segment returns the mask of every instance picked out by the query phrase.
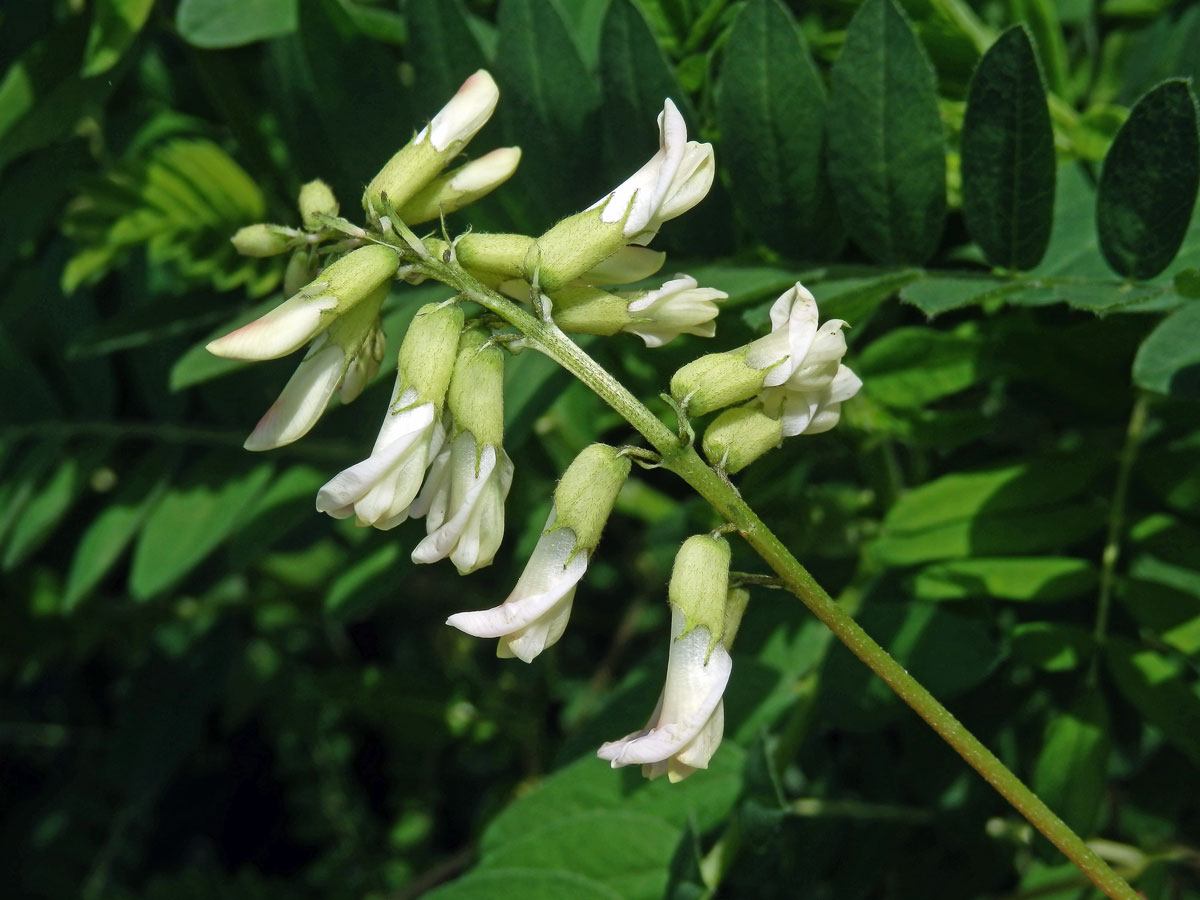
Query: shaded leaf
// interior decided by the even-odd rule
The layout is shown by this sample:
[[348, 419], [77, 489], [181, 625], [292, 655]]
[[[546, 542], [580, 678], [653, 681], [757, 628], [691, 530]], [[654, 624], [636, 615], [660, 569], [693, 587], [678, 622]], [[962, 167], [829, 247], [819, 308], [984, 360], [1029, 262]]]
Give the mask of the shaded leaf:
[[1169, 315], [1148, 335], [1139, 348], [1133, 364], [1133, 382], [1140, 387], [1180, 399], [1200, 400], [1200, 303], [1192, 303]]
[[931, 256], [939, 243], [945, 211], [945, 164], [943, 131], [939, 114], [934, 72], [904, 15], [891, 0], [869, 0], [856, 13], [849, 26], [842, 52], [832, 70], [828, 115], [829, 171], [841, 217], [855, 243], [880, 262], [923, 262]]
[[154, 5], [154, 0], [97, 0], [93, 8], [93, 16], [85, 50], [84, 62], [81, 74], [86, 78], [106, 72], [117, 62], [136, 37], [144, 25]]
[[1102, 695], [1097, 689], [1091, 689], [1078, 699], [1069, 710], [1052, 718], [1047, 728], [1043, 747], [1033, 771], [1032, 789], [1075, 831], [1085, 836], [1094, 834], [1105, 793], [1109, 750], [1109, 717]]
[[989, 558], [954, 560], [925, 567], [914, 576], [912, 586], [914, 594], [925, 599], [945, 600], [984, 597], [1018, 601], [1053, 602], [1084, 594], [1096, 586], [1097, 576], [1094, 565], [1086, 560], [1067, 557], [1040, 556], [1021, 558]]
[[1186, 81], [1169, 79], [1145, 94], [1134, 107], [1105, 158], [1098, 191], [1096, 217], [1101, 249], [1110, 266], [1120, 275], [1135, 279], [1148, 279], [1160, 273], [1173, 260], [1181, 245], [1190, 221], [1200, 179], [1200, 136], [1197, 129], [1196, 101]]
[[963, 209], [968, 229], [993, 265], [1016, 269], [1031, 269], [1040, 261], [1049, 242], [1054, 204], [1055, 155], [1053, 133], [1037, 60], [1027, 29], [1017, 24], [1002, 34], [982, 58], [971, 81], [962, 133], [962, 175]]
[[736, 16], [729, 35], [717, 90], [717, 121], [723, 138], [717, 153], [731, 173], [734, 194], [752, 232], [771, 247], [792, 258], [819, 259], [835, 254], [843, 238], [827, 183], [824, 159], [826, 97], [824, 87], [812, 62], [804, 37], [790, 11], [777, 0], [750, 0]]
[[181, 36], [190, 44], [207, 49], [235, 47], [292, 33], [296, 30], [298, 0], [181, 0], [176, 12], [176, 26]]
[[1011, 652], [1014, 662], [1053, 672], [1068, 671], [1077, 667], [1089, 657], [1093, 650], [1094, 640], [1091, 632], [1078, 626], [1043, 621], [1019, 623], [1013, 630], [1011, 641]]
[[1150, 723], [1157, 727], [1170, 742], [1196, 765], [1200, 765], [1200, 691], [1195, 683], [1194, 675], [1183, 665], [1152, 650], [1145, 650], [1125, 639], [1110, 637], [1105, 646], [1105, 657], [1109, 671], [1125, 699]]
[[884, 404], [901, 408], [918, 408], [936, 400], [969, 388], [983, 378], [985, 367], [982, 359], [986, 344], [977, 337], [936, 331], [928, 328], [912, 327], [894, 330], [867, 346], [856, 360], [855, 371], [863, 378], [865, 389]]

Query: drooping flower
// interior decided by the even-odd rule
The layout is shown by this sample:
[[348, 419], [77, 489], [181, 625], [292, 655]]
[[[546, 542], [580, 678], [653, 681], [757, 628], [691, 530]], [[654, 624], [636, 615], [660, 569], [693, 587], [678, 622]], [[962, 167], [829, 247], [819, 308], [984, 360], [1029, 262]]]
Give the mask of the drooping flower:
[[379, 369], [385, 348], [385, 341], [379, 318], [379, 309], [389, 290], [389, 284], [384, 283], [370, 296], [334, 322], [312, 342], [304, 358], [276, 401], [268, 410], [245, 442], [245, 448], [254, 451], [268, 450], [291, 443], [308, 433], [322, 415], [335, 392], [343, 403], [352, 403]]
[[451, 615], [446, 623], [476, 637], [499, 638], [498, 656], [516, 657], [528, 663], [561, 637], [570, 615], [576, 586], [586, 570], [617, 495], [630, 469], [629, 459], [614, 448], [595, 443], [580, 453], [568, 468], [555, 491], [554, 504], [542, 534], [515, 588], [502, 604], [491, 609]]
[[379, 326], [379, 310], [400, 261], [396, 253], [388, 247], [372, 245], [353, 251], [325, 268], [316, 280], [265, 315], [206, 345], [209, 352], [224, 358], [258, 361], [282, 357], [313, 341], [308, 352], [276, 402], [264, 416], [244, 445], [251, 450], [267, 450], [290, 443], [305, 435], [320, 418], [334, 392], [340, 391], [343, 402], [351, 402], [377, 369], [383, 353], [383, 336]]
[[503, 352], [489, 344], [489, 334], [481, 329], [464, 330], [447, 396], [447, 430], [453, 437], [442, 449], [432, 464], [427, 481], [411, 510], [413, 516], [425, 515], [428, 534], [412, 552], [413, 562], [430, 563], [448, 557], [463, 575], [490, 564], [501, 543], [504, 529], [504, 505], [513, 475], [513, 464], [501, 446], [503, 429]]
[[644, 776], [654, 779], [665, 773], [673, 783], [706, 766], [722, 741], [724, 721], [723, 694], [733, 668], [729, 650], [748, 597], [744, 589], [728, 590], [729, 546], [723, 538], [700, 534], [686, 540], [675, 560], [669, 593], [672, 613], [671, 638], [665, 684], [656, 707], [644, 729], [599, 747], [598, 756], [609, 761], [614, 768], [634, 764], [642, 765]]
[[389, 406], [370, 457], [335, 476], [318, 491], [316, 509], [339, 519], [355, 515], [359, 523], [388, 530], [409, 518], [411, 504], [418, 493], [427, 468], [446, 440], [441, 415], [464, 318], [458, 305], [428, 304], [416, 314], [401, 347], [397, 379]]

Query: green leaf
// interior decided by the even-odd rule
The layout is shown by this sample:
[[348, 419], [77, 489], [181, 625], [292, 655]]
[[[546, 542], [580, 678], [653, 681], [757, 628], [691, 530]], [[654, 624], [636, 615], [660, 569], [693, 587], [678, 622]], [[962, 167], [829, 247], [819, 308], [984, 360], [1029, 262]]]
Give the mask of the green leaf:
[[56, 463], [50, 475], [40, 482], [24, 504], [9, 533], [0, 566], [5, 571], [12, 571], [40, 547], [66, 515], [82, 489], [84, 481], [90, 474], [100, 456], [108, 450], [106, 446], [79, 453], [76, 449], [65, 456], [57, 455]]
[[1016, 281], [977, 277], [967, 278], [943, 277], [926, 277], [903, 287], [900, 292], [900, 299], [915, 306], [931, 318], [945, 312], [969, 306], [983, 305], [1030, 290], [1029, 284]]
[[93, 8], [92, 24], [88, 36], [81, 76], [86, 78], [104, 73], [114, 65], [137, 36], [144, 25], [154, 5], [154, 0], [97, 0]]
[[1195, 765], [1200, 765], [1200, 693], [1193, 675], [1187, 667], [1152, 650], [1144, 650], [1126, 639], [1110, 637], [1105, 646], [1105, 656], [1109, 671], [1123, 696], [1147, 721], [1159, 729], [1167, 739]]
[[178, 450], [155, 449], [139, 458], [106, 507], [96, 516], [76, 546], [63, 595], [64, 612], [70, 612], [87, 596], [118, 561], [142, 525], [150, 511], [166, 489]]
[[588, 878], [613, 890], [628, 900], [658, 900], [667, 884], [668, 869], [681, 829], [650, 813], [603, 809], [580, 812], [531, 829], [524, 835], [501, 845], [485, 855], [476, 870], [531, 868], [560, 871]]
[[854, 241], [873, 258], [882, 262], [925, 262], [936, 250], [942, 230], [946, 202], [944, 141], [933, 68], [904, 15], [891, 0], [869, 0], [856, 13], [849, 26], [842, 52], [832, 70], [828, 115], [829, 171], [841, 217]]
[[135, 547], [129, 583], [130, 591], [136, 599], [145, 600], [160, 594], [180, 581], [222, 543], [238, 527], [240, 518], [254, 503], [271, 478], [273, 466], [265, 462], [249, 468], [240, 460], [225, 454], [214, 454], [198, 461], [173, 486], [148, 516]]
[[423, 895], [428, 900], [494, 900], [506, 897], [518, 897], [522, 900], [561, 900], [567, 896], [575, 900], [622, 900], [621, 894], [592, 879], [568, 872], [526, 868], [509, 869], [505, 868], [474, 872], [438, 889]]
[[1168, 316], [1148, 335], [1139, 348], [1133, 364], [1133, 381], [1137, 386], [1176, 398], [1193, 400], [1200, 399], [1200, 303], [1191, 303]]
[[1152, 632], [1165, 643], [1190, 656], [1200, 653], [1200, 594], [1183, 586], [1158, 582], [1154, 567], [1139, 559], [1132, 567], [1134, 577], [1124, 580], [1117, 595], [1125, 608], [1138, 624]]
[[1068, 671], [1076, 668], [1091, 655], [1094, 644], [1092, 633], [1078, 626], [1050, 622], [1038, 621], [1017, 624], [1013, 630], [1010, 649], [1014, 662], [1052, 672]]
[[520, 839], [533, 828], [546, 826], [584, 811], [615, 810], [630, 813], [649, 813], [680, 829], [694, 816], [700, 829], [710, 828], [727, 814], [740, 792], [744, 754], [739, 747], [727, 741], [721, 746], [705, 772], [672, 786], [665, 778], [647, 782], [635, 766], [616, 772], [590, 753], [554, 773], [533, 789], [521, 796], [490, 821], [481, 840], [482, 853], [489, 855], [505, 844]]
[[[917, 679], [939, 698], [951, 698], [973, 687], [987, 677], [999, 660], [1001, 650], [982, 623], [951, 612], [942, 605], [922, 602], [900, 603], [866, 602], [856, 617], [862, 627]], [[822, 701], [826, 714], [836, 725], [854, 730], [869, 730], [889, 721], [907, 709], [891, 690], [840, 643], [830, 649], [822, 674]]]
[[925, 567], [914, 576], [912, 586], [913, 594], [923, 599], [946, 600], [985, 597], [1016, 601], [1055, 602], [1081, 595], [1093, 589], [1098, 579], [1093, 564], [1086, 560], [1067, 557], [1042, 556], [1019, 558], [989, 558], [954, 560]]
[[209, 49], [236, 47], [289, 34], [296, 30], [298, 0], [181, 0], [176, 13], [176, 26], [181, 36], [193, 46]]
[[467, 14], [460, 0], [407, 0], [405, 11], [411, 33], [408, 50], [421, 92], [430, 107], [422, 112], [431, 117], [441, 103], [449, 99], [468, 76], [485, 65], [484, 55], [467, 22]]
[[1033, 771], [1032, 788], [1067, 824], [1071, 829], [1084, 836], [1094, 835], [1105, 794], [1109, 748], [1109, 717], [1101, 692], [1092, 688], [1077, 700], [1069, 710], [1052, 718], [1047, 728], [1043, 747]]
[[920, 327], [899, 328], [868, 345], [858, 357], [855, 368], [863, 379], [866, 390], [885, 405], [905, 409], [919, 408], [943, 397], [965, 390], [978, 382], [984, 374], [982, 356], [987, 344], [973, 335], [953, 334]]
[[567, 213], [584, 208], [613, 185], [596, 185], [600, 143], [596, 138], [594, 122], [600, 98], [596, 83], [586, 70], [577, 48], [551, 0], [503, 0], [497, 17], [498, 37], [494, 74], [505, 100], [497, 111], [509, 143], [522, 146], [523, 159], [507, 193], [524, 205], [524, 212], [537, 234]]
[[1031, 269], [1042, 259], [1050, 238], [1054, 204], [1055, 156], [1053, 133], [1036, 56], [1026, 27], [1017, 24], [1002, 34], [982, 58], [971, 80], [962, 133], [962, 177], [963, 209], [969, 231], [993, 265], [1014, 269]]
[[777, 0], [750, 0], [735, 17], [727, 42], [717, 92], [717, 124], [723, 138], [717, 152], [729, 169], [734, 194], [752, 232], [772, 248], [792, 258], [819, 259], [834, 255], [842, 242], [842, 230], [836, 218], [826, 176], [824, 158], [826, 95], [802, 34], [790, 11]]
[[951, 473], [907, 492], [892, 506], [885, 519], [882, 534], [871, 546], [870, 553], [883, 564], [898, 566], [942, 559], [991, 555], [1019, 555], [1066, 548], [1102, 528], [1104, 520], [1089, 503], [1066, 503], [1080, 494], [1107, 462], [1096, 455], [1042, 459], [967, 473]]
[[[614, 186], [642, 165], [656, 147], [657, 139], [650, 126], [663, 107], [664, 98], [672, 98], [690, 127], [695, 128], [697, 120], [690, 102], [641, 11], [629, 0], [611, 0], [602, 22], [599, 61], [604, 103], [602, 111], [605, 123], [602, 133], [605, 176]], [[641, 124], [646, 129], [643, 135], [630, 133]]]
[[1147, 280], [1163, 271], [1177, 254], [1188, 228], [1200, 179], [1200, 135], [1197, 130], [1196, 101], [1186, 80], [1166, 80], [1143, 96], [1134, 107], [1105, 158], [1098, 191], [1096, 219], [1101, 249], [1111, 268], [1124, 277]]

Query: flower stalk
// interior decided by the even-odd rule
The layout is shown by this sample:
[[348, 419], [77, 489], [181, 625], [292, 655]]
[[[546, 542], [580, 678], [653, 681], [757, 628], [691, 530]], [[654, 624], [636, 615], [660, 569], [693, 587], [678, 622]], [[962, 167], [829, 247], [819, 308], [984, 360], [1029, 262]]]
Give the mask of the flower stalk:
[[628, 390], [549, 321], [538, 318], [513, 301], [486, 287], [458, 266], [427, 258], [416, 263], [428, 276], [446, 284], [502, 318], [524, 335], [527, 344], [543, 352], [578, 378], [632, 425], [661, 456], [662, 464], [694, 488], [744, 538], [789, 590], [998, 792], [1112, 900], [1137, 900], [1139, 895], [1059, 817], [914, 678], [857, 624], [827, 593], [740, 496], [736, 490], [701, 458], [690, 442], [684, 442]]

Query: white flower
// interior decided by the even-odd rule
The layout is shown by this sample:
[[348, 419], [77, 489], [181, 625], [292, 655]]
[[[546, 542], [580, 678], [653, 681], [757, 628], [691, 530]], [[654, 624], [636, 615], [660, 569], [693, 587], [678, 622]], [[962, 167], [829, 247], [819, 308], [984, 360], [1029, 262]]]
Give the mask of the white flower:
[[245, 449], [255, 451], [273, 449], [293, 442], [308, 433], [322, 415], [334, 393], [338, 393], [342, 403], [352, 402], [378, 370], [383, 356], [385, 340], [375, 312], [370, 312], [374, 319], [358, 334], [341, 336], [342, 341], [330, 338], [337, 325], [317, 337], [276, 401], [266, 412], [244, 444]]
[[624, 246], [579, 277], [577, 284], [596, 286], [630, 284], [651, 277], [660, 270], [666, 258], [665, 252], [651, 250], [638, 246]]
[[805, 386], [794, 388], [790, 381], [782, 386], [764, 389], [760, 396], [764, 411], [782, 420], [783, 437], [803, 434], [818, 434], [832, 429], [839, 422], [841, 404], [855, 395], [861, 387], [862, 381], [846, 366], [836, 362], [822, 367], [823, 371], [815, 372], [803, 379]]
[[466, 144], [490, 118], [498, 102], [499, 92], [494, 80], [486, 70], [480, 69], [467, 78], [452, 98], [434, 117], [428, 126], [417, 135], [413, 143], [420, 143], [428, 136], [433, 148], [440, 152], [448, 151], [455, 144]]
[[577, 584], [587, 569], [588, 550], [578, 547], [576, 534], [569, 528], [554, 528], [556, 513], [552, 511], [546, 523], [546, 531], [539, 540], [523, 573], [512, 592], [500, 606], [487, 610], [454, 614], [447, 619], [447, 624], [473, 636], [499, 639], [498, 656], [515, 657], [529, 663], [545, 649], [558, 641], [567, 625]]
[[639, 335], [650, 348], [659, 347], [683, 333], [706, 337], [715, 336], [715, 319], [718, 313], [717, 302], [727, 298], [728, 294], [715, 289], [698, 287], [694, 278], [678, 273], [675, 279], [667, 282], [659, 289], [645, 293], [629, 304], [628, 312], [634, 321], [623, 327], [624, 331]]
[[712, 145], [687, 140], [686, 124], [673, 102], [668, 98], [658, 119], [660, 135], [660, 149], [644, 166], [607, 196], [588, 209], [602, 207], [601, 221], [608, 224], [619, 222], [629, 212], [622, 230], [629, 243], [644, 245], [651, 241], [663, 223], [688, 211], [704, 198], [712, 185], [715, 173]]
[[514, 466], [507, 454], [495, 445], [486, 445], [479, 451], [475, 438], [469, 431], [463, 431], [443, 448], [431, 466], [425, 485], [411, 509], [412, 516], [426, 516], [428, 534], [413, 551], [412, 560], [418, 563], [430, 563], [449, 557], [461, 574], [468, 574], [491, 563], [501, 543], [504, 529], [504, 503], [512, 481]]
[[598, 751], [599, 757], [610, 761], [613, 768], [635, 764], [643, 765], [643, 774], [652, 779], [666, 773], [673, 783], [681, 780], [697, 770], [706, 768], [722, 739], [724, 720], [722, 696], [731, 674], [732, 660], [723, 643], [719, 642], [709, 650], [710, 634], [705, 626], [697, 626], [685, 634], [686, 616], [673, 604], [670, 650], [665, 684], [657, 706], [645, 728], [616, 741], [603, 744]]
[[355, 515], [359, 523], [387, 531], [409, 518], [411, 504], [419, 491], [427, 466], [444, 441], [445, 434], [433, 402], [417, 403], [417, 391], [411, 387], [396, 396], [401, 384], [398, 378], [397, 387], [370, 457], [335, 476], [318, 491], [316, 509], [339, 519]]

